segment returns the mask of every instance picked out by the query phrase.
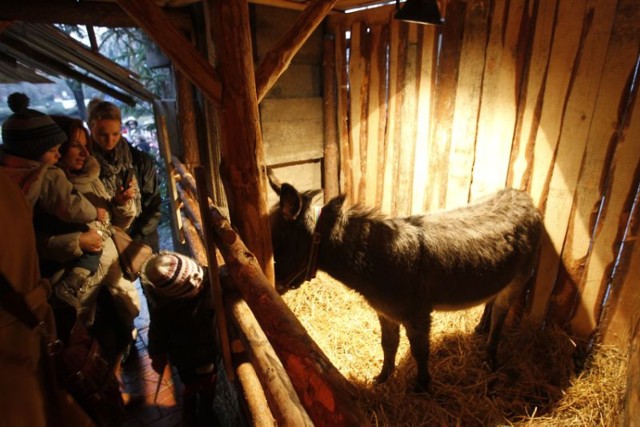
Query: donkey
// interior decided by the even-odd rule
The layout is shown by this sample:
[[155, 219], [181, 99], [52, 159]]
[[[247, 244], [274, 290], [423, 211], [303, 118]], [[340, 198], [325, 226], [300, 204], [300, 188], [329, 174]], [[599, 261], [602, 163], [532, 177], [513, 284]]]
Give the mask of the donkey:
[[281, 198], [270, 214], [276, 280], [279, 292], [298, 287], [314, 275], [316, 269], [321, 269], [348, 287], [360, 293], [377, 313], [381, 328], [381, 341], [384, 357], [382, 369], [375, 379], [378, 384], [384, 382], [393, 374], [399, 341], [399, 324], [404, 326], [417, 367], [415, 391], [419, 393], [428, 391], [430, 380], [428, 365], [431, 310], [451, 310], [462, 309], [486, 302], [485, 309], [476, 332], [488, 334], [486, 350], [488, 361], [495, 369], [499, 335], [509, 308], [518, 297], [533, 272], [542, 231], [541, 216], [526, 193], [512, 189], [505, 189], [479, 203], [444, 212], [395, 218], [383, 215], [374, 210], [345, 206], [345, 196], [338, 196], [323, 206], [319, 214], [315, 213], [311, 202], [315, 192], [299, 192], [292, 185], [279, 182], [269, 171], [270, 185]]

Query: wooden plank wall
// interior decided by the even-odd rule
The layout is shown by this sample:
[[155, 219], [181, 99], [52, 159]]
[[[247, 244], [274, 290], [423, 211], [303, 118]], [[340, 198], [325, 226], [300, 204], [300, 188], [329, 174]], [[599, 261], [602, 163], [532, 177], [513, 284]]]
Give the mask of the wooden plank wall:
[[401, 215], [460, 206], [508, 185], [528, 191], [544, 215], [546, 229], [539, 265], [525, 304], [524, 319], [539, 324], [554, 321], [570, 327], [577, 338], [590, 340], [602, 319], [616, 331], [605, 334], [607, 342], [626, 343], [635, 323], [631, 301], [638, 301], [640, 276], [632, 261], [639, 259], [634, 244], [638, 234], [638, 193], [640, 186], [640, 108], [638, 98], [640, 50], [640, 3], [636, 0], [448, 0], [446, 5], [445, 26], [437, 27], [403, 23], [393, 20], [393, 6], [331, 18], [328, 27], [336, 39], [337, 119], [341, 153], [341, 189], [354, 202], [378, 207], [384, 212]]

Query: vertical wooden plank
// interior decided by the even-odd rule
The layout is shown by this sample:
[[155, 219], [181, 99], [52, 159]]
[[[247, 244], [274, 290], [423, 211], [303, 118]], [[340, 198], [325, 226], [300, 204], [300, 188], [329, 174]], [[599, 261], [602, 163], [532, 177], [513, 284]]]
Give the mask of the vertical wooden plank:
[[381, 47], [383, 39], [382, 25], [376, 25], [370, 28], [368, 48], [368, 70], [369, 82], [367, 99], [368, 103], [367, 108], [368, 113], [367, 124], [368, 128], [366, 133], [368, 137], [364, 180], [366, 184], [364, 203], [369, 206], [379, 206], [378, 196], [381, 192], [381, 187], [378, 180], [378, 173], [381, 169], [380, 146], [384, 143], [385, 102], [385, 84], [384, 79], [386, 75], [386, 61], [384, 51]]
[[[564, 233], [559, 230], [567, 225], [556, 224], [555, 216], [564, 214], [554, 209], [554, 203], [549, 203], [550, 211], [544, 212], [549, 190], [549, 185], [554, 169], [554, 164], [568, 95], [574, 74], [574, 69], [578, 56], [585, 13], [586, 0], [577, 0], [572, 2], [559, 2], [550, 58], [548, 67], [539, 126], [536, 134], [530, 192], [535, 204], [545, 213], [545, 227], [550, 232], [543, 235], [540, 259], [530, 311], [531, 321], [540, 322], [546, 316], [548, 300], [555, 282], [559, 258]], [[581, 152], [573, 152], [571, 162], [580, 162]], [[556, 194], [551, 198], [555, 201], [562, 197], [574, 197], [570, 194]], [[555, 233], [552, 237], [548, 233]]]
[[[639, 19], [637, 6], [634, 14], [626, 8], [625, 14], [618, 13], [616, 17], [612, 16], [605, 17], [593, 16], [599, 21], [614, 20], [607, 56], [602, 74], [599, 93], [588, 136], [585, 157], [577, 186], [573, 211], [570, 218], [562, 256], [562, 265], [553, 294], [549, 314], [552, 319], [561, 324], [568, 322], [576, 309], [575, 304], [579, 303], [578, 292], [585, 286], [584, 277], [585, 269], [596, 225], [597, 217], [605, 190], [604, 185], [611, 166], [611, 155], [615, 150], [615, 145], [619, 142], [616, 134], [622, 118], [620, 109], [621, 103], [628, 95], [631, 76], [635, 67], [640, 48], [637, 36], [629, 37], [636, 22], [633, 18]], [[616, 4], [612, 4], [609, 8], [614, 9]]]
[[489, 3], [479, 0], [473, 0], [468, 3], [465, 20], [465, 26], [458, 78], [453, 123], [451, 147], [449, 158], [450, 168], [449, 168], [446, 198], [446, 207], [450, 208], [462, 206], [468, 202], [475, 154], [476, 135], [480, 105], [488, 33]]
[[[550, 244], [547, 248], [552, 250], [543, 251], [541, 261], [546, 263], [546, 268], [538, 273], [536, 284], [545, 286], [542, 292], [535, 291], [540, 296], [555, 284], [564, 249], [570, 215], [574, 206], [574, 199], [578, 178], [581, 172], [589, 131], [589, 125], [592, 121], [613, 22], [616, 4], [609, 2], [600, 2], [589, 0], [586, 5], [583, 28], [579, 38], [579, 49], [571, 79], [571, 84], [564, 112], [563, 120], [555, 155], [555, 162], [549, 182], [548, 198], [545, 212], [546, 218], [546, 227]], [[534, 321], [541, 320], [542, 311], [537, 311]], [[599, 145], [603, 141], [594, 141]], [[575, 215], [584, 215], [582, 211]]]
[[447, 3], [447, 19], [441, 30], [442, 32], [441, 49], [438, 61], [436, 90], [432, 121], [434, 123], [429, 160], [429, 175], [425, 198], [425, 210], [431, 211], [443, 208], [446, 204], [447, 181], [449, 170], [449, 158], [451, 143], [452, 124], [454, 111], [454, 102], [456, 97], [460, 55], [462, 46], [467, 1], [453, 0]]
[[379, 77], [377, 93], [378, 101], [377, 105], [379, 126], [377, 133], [378, 143], [376, 180], [377, 184], [375, 199], [375, 206], [382, 209], [383, 205], [383, 198], [385, 186], [385, 177], [387, 129], [389, 121], [388, 118], [388, 96], [389, 62], [387, 57], [389, 45], [390, 29], [386, 23], [375, 28], [381, 32], [380, 39], [377, 48], [376, 61], [372, 63], [372, 68], [377, 66], [377, 73]]
[[393, 198], [391, 206], [391, 215], [399, 215], [398, 207], [403, 205], [403, 196], [402, 191], [406, 190], [400, 187], [399, 180], [401, 167], [400, 162], [403, 147], [402, 143], [403, 119], [403, 105], [405, 94], [404, 90], [405, 86], [407, 59], [408, 32], [408, 24], [400, 21], [396, 33], [396, 39], [390, 42], [397, 45], [396, 54], [396, 63], [397, 67], [395, 75], [395, 91], [389, 93], [389, 103], [393, 105], [394, 115], [388, 118], [395, 123], [390, 142], [393, 146], [393, 157], [390, 159], [392, 163], [392, 184]]
[[[640, 279], [640, 246], [638, 239], [640, 232], [640, 193], [636, 193], [635, 210], [631, 214], [631, 223], [624, 241], [625, 247], [621, 258], [621, 262], [617, 268], [614, 285], [605, 310], [605, 315], [601, 329], [604, 345], [614, 345], [620, 348], [625, 348], [633, 337], [633, 332], [640, 320], [640, 314], [637, 309], [640, 305], [640, 292], [638, 292], [638, 283]], [[636, 171], [636, 183], [639, 178], [640, 171]]]
[[340, 189], [343, 194], [351, 195], [351, 190], [353, 183], [351, 173], [351, 160], [350, 156], [351, 148], [350, 136], [347, 123], [348, 117], [348, 80], [346, 64], [346, 30], [342, 26], [338, 25], [335, 33], [336, 37], [335, 61], [336, 67], [337, 90], [338, 132], [340, 155]]
[[363, 81], [366, 69], [366, 64], [361, 51], [361, 45], [362, 23], [356, 22], [351, 26], [350, 41], [348, 74], [349, 88], [349, 128], [351, 147], [349, 154], [351, 161], [351, 180], [353, 184], [351, 197], [353, 202], [360, 201], [360, 191], [362, 167], [361, 164], [361, 132], [366, 131], [362, 129], [362, 101], [361, 97]]
[[397, 85], [397, 76], [399, 71], [398, 58], [398, 43], [400, 27], [400, 22], [393, 19], [390, 14], [389, 62], [388, 93], [387, 132], [385, 138], [385, 145], [386, 149], [385, 153], [384, 170], [384, 188], [382, 198], [382, 211], [386, 213], [391, 213], [397, 191], [397, 187], [395, 187], [395, 179], [397, 168], [395, 168], [397, 155], [394, 141], [394, 137], [396, 133], [396, 124], [397, 109], [395, 101], [395, 97], [398, 90]]
[[427, 167], [429, 155], [430, 138], [432, 126], [431, 119], [431, 107], [433, 98], [435, 79], [435, 67], [437, 63], [437, 31], [435, 26], [420, 26], [419, 41], [418, 47], [419, 55], [418, 61], [419, 67], [418, 73], [417, 128], [415, 154], [412, 211], [413, 215], [423, 211], [425, 200], [425, 193], [428, 182], [428, 172]]
[[417, 85], [416, 81], [417, 75], [417, 44], [410, 41], [410, 33], [416, 30], [416, 24], [403, 24], [400, 33], [403, 40], [400, 45], [399, 59], [405, 63], [401, 68], [403, 73], [398, 73], [398, 79], [396, 101], [400, 115], [397, 130], [396, 146], [398, 147], [398, 162], [396, 188], [398, 193], [393, 211], [395, 215], [408, 215], [411, 211], [411, 207], [413, 184], [413, 168], [415, 160], [414, 156], [416, 143], [417, 105], [416, 101], [417, 93]]
[[621, 422], [623, 426], [636, 426], [640, 417], [640, 321], [636, 317], [632, 334], [632, 340], [629, 349], [627, 383], [624, 413], [621, 417]]
[[[594, 333], [601, 311], [601, 304], [608, 287], [617, 261], [617, 257], [631, 211], [631, 205], [636, 195], [640, 170], [640, 99], [637, 95], [637, 85], [634, 89], [633, 106], [630, 107], [628, 120], [623, 125], [613, 158], [610, 174], [608, 178], [602, 217], [592, 243], [592, 250], [585, 268], [585, 286], [581, 294], [581, 305], [571, 323], [572, 330], [577, 337], [588, 338]], [[636, 32], [636, 43], [640, 43], [640, 33]], [[637, 292], [638, 277], [635, 278], [636, 287], [632, 292]]]
[[336, 47], [334, 34], [329, 33], [325, 35], [323, 43], [323, 107], [324, 141], [323, 177], [324, 199], [326, 202], [340, 194], [339, 183], [339, 146], [337, 133], [337, 104], [335, 51]]
[[490, 32], [486, 55], [481, 104], [478, 125], [478, 131], [471, 189], [471, 200], [505, 187], [515, 127], [518, 89], [517, 85], [521, 80], [517, 64], [517, 51], [524, 11], [524, 2], [518, 1], [497, 0], [493, 4]]
[[524, 78], [518, 111], [518, 118], [512, 148], [509, 173], [507, 179], [507, 185], [514, 188], [525, 189], [529, 188], [533, 165], [534, 144], [537, 136], [544, 97], [545, 81], [549, 64], [553, 31], [556, 14], [557, 0], [541, 0], [530, 2], [523, 23], [525, 32], [529, 27], [533, 33], [533, 38], [522, 59], [522, 66], [526, 71]]

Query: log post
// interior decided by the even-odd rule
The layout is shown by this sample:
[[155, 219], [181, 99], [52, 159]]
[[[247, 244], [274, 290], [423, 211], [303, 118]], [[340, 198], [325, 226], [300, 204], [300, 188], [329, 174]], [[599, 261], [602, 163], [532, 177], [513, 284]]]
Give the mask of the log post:
[[237, 366], [236, 371], [240, 385], [242, 387], [247, 405], [252, 418], [252, 425], [257, 426], [269, 426], [274, 425], [274, 419], [267, 402], [265, 395], [252, 364], [248, 362], [242, 362]]
[[312, 426], [314, 425], [301, 403], [282, 364], [247, 304], [236, 294], [224, 299], [232, 318], [241, 332], [241, 337], [259, 379], [270, 403], [271, 410], [279, 426], [289, 426], [293, 427]]
[[293, 57], [304, 44], [308, 38], [331, 10], [338, 0], [316, 0], [311, 4], [305, 8], [288, 32], [283, 35], [274, 48], [269, 51], [257, 69], [255, 78], [257, 91], [257, 97], [259, 103], [275, 83], [280, 76], [288, 67]]
[[256, 258], [247, 248], [229, 222], [216, 208], [212, 207], [209, 212], [214, 229], [214, 238], [225, 261], [226, 268], [230, 276], [257, 319], [285, 368], [298, 395], [307, 412], [315, 424], [335, 426], [361, 426], [370, 424], [354, 402], [355, 389], [339, 372], [308, 334], [302, 325], [278, 294], [262, 272]]
[[202, 164], [200, 158], [196, 125], [196, 114], [194, 106], [194, 93], [192, 84], [180, 70], [176, 69], [174, 73], [176, 85], [176, 99], [178, 110], [178, 123], [180, 135], [182, 143], [182, 157], [188, 169], [192, 170], [196, 166]]
[[181, 179], [181, 184], [190, 191], [193, 195], [197, 195], [197, 188], [195, 180], [193, 176], [176, 155], [172, 157], [173, 166], [180, 175]]
[[273, 284], [274, 280], [273, 257], [267, 203], [267, 183], [264, 171], [266, 166], [264, 155], [253, 68], [251, 33], [249, 23], [248, 2], [244, 0], [207, 0], [203, 2], [206, 11], [205, 16], [210, 18], [219, 66], [224, 84], [222, 94], [222, 107], [219, 114], [221, 138], [221, 174], [227, 198], [231, 220], [238, 227], [240, 234], [257, 258], [268, 280]]
[[324, 195], [325, 202], [339, 195], [339, 149], [337, 137], [337, 108], [335, 72], [335, 40], [332, 34], [331, 36], [325, 36], [323, 54], [323, 93], [324, 141], [324, 167], [323, 171]]
[[164, 11], [152, 0], [117, 0], [117, 2], [133, 21], [153, 39], [177, 68], [199, 88], [205, 96], [215, 103], [219, 104], [222, 90], [221, 83], [216, 71], [171, 21]]
[[223, 304], [220, 282], [218, 264], [216, 257], [216, 247], [213, 238], [213, 229], [208, 211], [209, 201], [208, 195], [206, 189], [206, 178], [204, 168], [200, 166], [195, 169], [196, 182], [197, 186], [200, 190], [198, 193], [198, 200], [202, 221], [202, 232], [208, 259], [208, 273], [212, 294], [215, 313], [225, 367], [225, 372], [229, 380], [233, 381], [235, 377], [231, 359], [231, 354], [226, 320], [226, 316]]
[[184, 237], [191, 252], [197, 263], [203, 266], [207, 266], [208, 264], [207, 254], [203, 242], [194, 222], [188, 217], [183, 215], [182, 218]]

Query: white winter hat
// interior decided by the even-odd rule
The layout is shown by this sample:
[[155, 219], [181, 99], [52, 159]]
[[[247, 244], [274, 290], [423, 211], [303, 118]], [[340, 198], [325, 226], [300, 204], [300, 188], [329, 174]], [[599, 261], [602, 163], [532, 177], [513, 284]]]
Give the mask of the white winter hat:
[[189, 257], [173, 252], [163, 251], [152, 257], [146, 264], [143, 270], [142, 279], [163, 295], [170, 298], [190, 298], [196, 296], [202, 288], [204, 277], [204, 273], [202, 267]]

